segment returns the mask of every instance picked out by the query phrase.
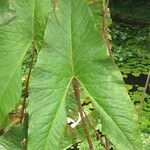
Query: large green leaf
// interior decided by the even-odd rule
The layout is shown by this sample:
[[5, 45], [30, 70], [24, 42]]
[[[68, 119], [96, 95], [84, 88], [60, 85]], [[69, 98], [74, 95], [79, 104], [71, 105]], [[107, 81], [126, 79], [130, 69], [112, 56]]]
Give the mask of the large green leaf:
[[42, 34], [43, 36], [46, 20], [46, 19], [51, 8], [51, 3], [50, 5], [49, 0], [39, 1], [41, 0], [13, 0], [15, 1], [10, 1], [10, 7], [16, 11], [16, 18], [13, 20], [8, 24], [0, 27], [0, 122], [1, 124], [4, 119], [5, 115], [10, 111], [12, 110], [12, 109], [19, 100], [21, 95], [21, 65], [25, 54], [33, 41], [38, 49], [42, 40]]
[[103, 127], [103, 131], [115, 146], [120, 150], [141, 150], [141, 146], [140, 137], [136, 125], [136, 118], [134, 109], [126, 90], [123, 85], [122, 77], [116, 66], [111, 61], [104, 41], [100, 38], [98, 30], [94, 23], [94, 19], [90, 10], [83, 0], [60, 0], [55, 2], [55, 6], [49, 17], [45, 33], [44, 41], [45, 43], [41, 51], [32, 77], [31, 86], [31, 94], [29, 98], [29, 113], [30, 117], [29, 122], [29, 137], [28, 150], [36, 149], [53, 150], [51, 149], [59, 150], [60, 148], [62, 138], [65, 130], [66, 120], [65, 100], [69, 86], [73, 77], [76, 77], [79, 82], [83, 87], [92, 101], [101, 119]]

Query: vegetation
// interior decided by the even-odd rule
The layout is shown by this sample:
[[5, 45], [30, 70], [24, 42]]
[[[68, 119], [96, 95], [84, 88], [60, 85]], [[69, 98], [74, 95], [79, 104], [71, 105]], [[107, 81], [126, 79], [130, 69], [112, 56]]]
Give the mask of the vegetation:
[[136, 2], [131, 0], [123, 1], [125, 0], [110, 0], [110, 6], [112, 14], [113, 19], [117, 21], [118, 19], [121, 23], [122, 21], [124, 22], [132, 24], [134, 26], [135, 24], [139, 24], [143, 25], [147, 24], [148, 26], [150, 23], [150, 17], [149, 15], [150, 11], [149, 6], [150, 8], [150, 1], [144, 0], [136, 0]]
[[[72, 149], [87, 150], [148, 150], [150, 146], [149, 140], [150, 122], [148, 114], [150, 105], [149, 101], [150, 99], [149, 91], [144, 91], [146, 79], [149, 73], [150, 66], [149, 57], [149, 41], [148, 28], [141, 29], [123, 24], [114, 23], [111, 25], [110, 13], [105, 0], [100, 1], [88, 0], [54, 0], [51, 1], [47, 0], [40, 1], [36, 0], [18, 0], [10, 1], [0, 0], [0, 85], [0, 149], [7, 150], [68, 150]], [[140, 85], [135, 82], [137, 78], [143, 81]], [[110, 42], [111, 38], [113, 46], [113, 54], [112, 52]], [[111, 28], [111, 37], [109, 33]], [[123, 78], [126, 84], [124, 86]]]
[[[143, 28], [136, 26], [131, 26], [127, 24], [120, 24], [115, 22], [111, 27], [112, 34], [113, 48], [114, 52], [113, 52], [115, 60], [119, 67], [119, 68], [123, 75], [124, 80], [126, 84], [125, 85], [132, 100], [135, 106], [137, 113], [139, 112], [140, 106], [140, 101], [142, 100], [143, 96], [143, 91], [145, 87], [146, 80], [149, 73], [150, 65], [150, 55], [149, 50], [150, 52], [149, 46], [150, 48], [149, 39], [149, 29], [147, 26]], [[150, 128], [150, 118], [149, 114], [150, 108], [150, 83], [149, 86], [146, 91], [145, 96], [144, 94], [145, 99], [143, 103], [143, 109], [141, 117], [139, 121], [140, 125], [140, 127], [143, 139], [145, 140], [149, 138]]]

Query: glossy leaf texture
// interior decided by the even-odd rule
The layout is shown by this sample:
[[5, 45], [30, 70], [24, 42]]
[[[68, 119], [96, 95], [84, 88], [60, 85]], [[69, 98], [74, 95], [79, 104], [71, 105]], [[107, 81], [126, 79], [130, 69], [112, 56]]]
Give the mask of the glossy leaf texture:
[[31, 93], [29, 99], [29, 113], [30, 117], [29, 122], [29, 133], [28, 150], [36, 149], [53, 150], [51, 149], [60, 150], [61, 140], [65, 132], [66, 120], [66, 111], [65, 107], [66, 103], [66, 96], [73, 77], [76, 77], [80, 84], [84, 88], [94, 105], [102, 121], [103, 131], [113, 144], [120, 150], [141, 150], [141, 145], [140, 136], [136, 124], [135, 110], [128, 95], [123, 83], [121, 74], [116, 66], [112, 63], [108, 53], [108, 51], [104, 42], [100, 37], [97, 27], [96, 27], [92, 13], [84, 0], [60, 0], [55, 2], [54, 8], [50, 14], [44, 37], [44, 44], [39, 54], [38, 60], [34, 71], [32, 75], [31, 86]]
[[14, 19], [6, 25], [0, 27], [0, 124], [2, 123], [6, 115], [7, 114], [13, 109], [16, 104], [20, 99], [21, 95], [21, 89], [22, 91], [21, 84], [21, 67], [23, 59], [27, 51], [31, 44], [31, 43], [35, 43], [35, 46], [38, 48], [43, 39], [42, 39], [46, 22], [46, 19], [51, 8], [51, 4], [50, 4], [49, 0], [40, 1], [38, 0], [13, 0], [15, 1], [10, 1], [10, 7], [14, 10], [16, 11], [16, 18]]

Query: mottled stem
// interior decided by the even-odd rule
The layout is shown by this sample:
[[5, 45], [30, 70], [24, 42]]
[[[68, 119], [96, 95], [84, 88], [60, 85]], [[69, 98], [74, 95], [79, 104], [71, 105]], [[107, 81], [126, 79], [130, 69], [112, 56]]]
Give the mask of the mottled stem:
[[90, 136], [89, 129], [84, 117], [83, 112], [82, 106], [80, 100], [80, 92], [78, 82], [76, 78], [74, 76], [73, 80], [73, 84], [74, 92], [76, 98], [77, 104], [81, 118], [84, 128], [86, 137], [89, 147], [90, 150], [94, 150], [92, 141]]
[[112, 51], [112, 45], [109, 40], [109, 36], [108, 38], [109, 33], [107, 29], [107, 11], [109, 3], [109, 0], [107, 0], [105, 5], [103, 4], [103, 0], [98, 1], [100, 4], [102, 11], [102, 34], [106, 43], [106, 44], [108, 48], [108, 50], [112, 60], [113, 63], [114, 61]]

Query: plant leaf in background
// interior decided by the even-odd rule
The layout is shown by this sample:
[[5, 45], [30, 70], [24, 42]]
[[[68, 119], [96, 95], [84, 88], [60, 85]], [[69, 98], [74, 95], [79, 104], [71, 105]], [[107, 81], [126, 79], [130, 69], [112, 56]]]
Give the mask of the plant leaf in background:
[[27, 131], [27, 127], [24, 125], [21, 125], [14, 127], [4, 135], [0, 137], [0, 150], [24, 150], [26, 149], [27, 139], [26, 135]]
[[116, 66], [111, 61], [105, 43], [100, 37], [98, 30], [94, 23], [94, 19], [89, 9], [84, 0], [62, 0], [56, 2], [53, 10], [50, 14], [45, 33], [44, 40], [45, 43], [42, 48], [32, 77], [31, 86], [31, 93], [29, 99], [29, 113], [30, 117], [29, 122], [29, 139], [28, 148], [29, 150], [36, 149], [43, 149], [47, 150], [52, 149], [60, 150], [61, 140], [65, 132], [66, 120], [66, 112], [65, 108], [66, 102], [66, 96], [73, 77], [77, 78], [82, 87], [84, 88], [94, 105], [101, 119], [104, 134], [107, 136], [117, 149], [122, 150], [141, 150], [141, 142], [139, 133], [136, 124], [135, 110], [124, 86], [123, 85], [122, 77]]
[[31, 42], [35, 44], [36, 48], [40, 48], [43, 39], [42, 39], [45, 27], [47, 17], [51, 7], [49, 0], [40, 1], [36, 0], [13, 0], [15, 1], [10, 1], [10, 7], [14, 10], [16, 11], [16, 18], [6, 25], [0, 27], [0, 125], [4, 120], [5, 116], [14, 108], [16, 104], [20, 99], [22, 90], [21, 81], [21, 67], [23, 59], [28, 49], [31, 45]]

